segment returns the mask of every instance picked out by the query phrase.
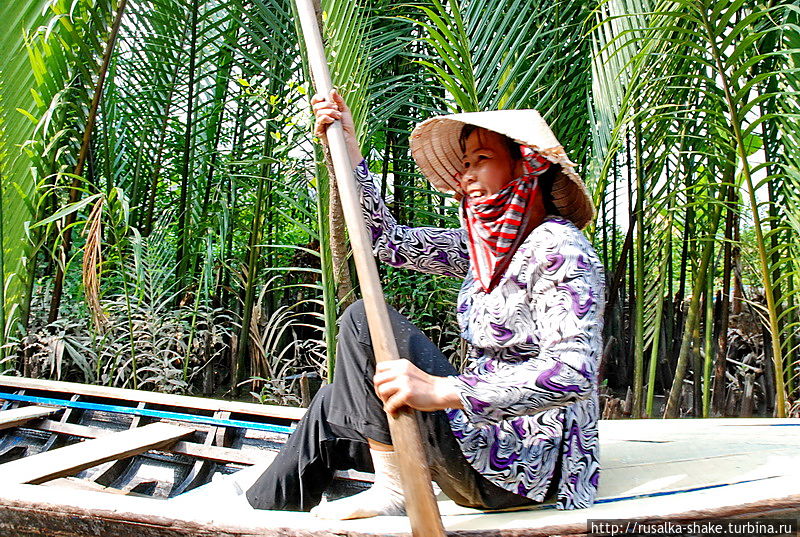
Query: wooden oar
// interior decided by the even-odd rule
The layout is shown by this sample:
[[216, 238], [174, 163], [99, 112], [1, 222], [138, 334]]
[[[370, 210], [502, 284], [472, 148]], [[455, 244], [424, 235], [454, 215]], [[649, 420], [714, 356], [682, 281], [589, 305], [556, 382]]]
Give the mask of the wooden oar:
[[[346, 148], [343, 128], [338, 120], [327, 128], [327, 138], [346, 223], [349, 233], [376, 359], [380, 361], [398, 359], [399, 356], [378, 274], [353, 175], [353, 167]], [[399, 456], [401, 479], [404, 490], [406, 507], [414, 537], [445, 535], [437, 504], [432, 490], [430, 472], [427, 466], [414, 411], [402, 411], [397, 417], [387, 416], [393, 443]], [[332, 88], [332, 84], [315, 11], [311, 0], [296, 0], [298, 12], [312, 76], [318, 93], [327, 96]]]

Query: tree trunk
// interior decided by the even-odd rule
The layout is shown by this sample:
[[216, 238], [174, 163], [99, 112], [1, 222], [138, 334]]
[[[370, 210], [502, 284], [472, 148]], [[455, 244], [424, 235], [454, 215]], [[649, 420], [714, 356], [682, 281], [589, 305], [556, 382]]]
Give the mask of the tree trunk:
[[745, 297], [741, 276], [741, 249], [739, 245], [741, 240], [740, 235], [740, 219], [738, 214], [734, 217], [733, 238], [733, 246], [731, 255], [733, 274], [732, 314], [736, 315], [741, 315]]
[[193, 0], [191, 4], [190, 43], [186, 125], [182, 162], [180, 196], [178, 210], [179, 215], [176, 266], [176, 279], [178, 286], [178, 292], [175, 299], [180, 303], [183, 299], [187, 289], [187, 275], [190, 265], [190, 238], [193, 234], [191, 227], [191, 212], [189, 191], [191, 184], [190, 178], [191, 172], [191, 166], [194, 112], [197, 40], [197, 23], [200, 0]]
[[[678, 418], [680, 400], [682, 393], [683, 380], [685, 375], [696, 327], [699, 321], [700, 299], [704, 290], [713, 250], [713, 241], [709, 240], [704, 246], [696, 277], [693, 285], [690, 306], [688, 311], [673, 381], [663, 418]], [[708, 232], [708, 237], [713, 237], [717, 229], [721, 211], [718, 206], [711, 209], [711, 217]], [[721, 191], [719, 203], [723, 201], [725, 191]]]
[[645, 271], [644, 188], [644, 172], [642, 164], [641, 147], [641, 136], [639, 124], [637, 120], [634, 124], [635, 164], [636, 180], [635, 217], [636, 235], [635, 262], [635, 271], [634, 275], [635, 292], [631, 296], [636, 298], [633, 304], [634, 309], [633, 376], [633, 398], [631, 412], [632, 417], [637, 418], [642, 417], [644, 377], [644, 341]]
[[735, 222], [737, 200], [738, 196], [734, 185], [729, 185], [726, 201], [725, 240], [723, 244], [723, 263], [721, 316], [718, 339], [718, 349], [715, 357], [714, 374], [714, 384], [711, 415], [715, 417], [724, 416], [725, 412], [726, 359], [728, 350], [728, 332], [730, 315], [731, 299], [730, 291], [732, 272], [732, 255], [733, 233]]
[[330, 235], [330, 244], [337, 298], [340, 312], [355, 301], [355, 291], [351, 277], [349, 260], [350, 256], [350, 251], [347, 241], [347, 235], [345, 222], [333, 168], [329, 152], [325, 149], [325, 163], [330, 181], [329, 223]]

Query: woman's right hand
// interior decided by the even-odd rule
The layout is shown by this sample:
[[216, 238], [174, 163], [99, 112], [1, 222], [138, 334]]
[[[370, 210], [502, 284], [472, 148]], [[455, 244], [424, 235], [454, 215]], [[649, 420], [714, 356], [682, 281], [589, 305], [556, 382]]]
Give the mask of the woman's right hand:
[[314, 133], [327, 147], [327, 129], [336, 120], [341, 121], [348, 153], [353, 167], [363, 161], [356, 135], [352, 115], [344, 100], [336, 90], [331, 90], [329, 95], [316, 94], [312, 97], [311, 102], [315, 117]]

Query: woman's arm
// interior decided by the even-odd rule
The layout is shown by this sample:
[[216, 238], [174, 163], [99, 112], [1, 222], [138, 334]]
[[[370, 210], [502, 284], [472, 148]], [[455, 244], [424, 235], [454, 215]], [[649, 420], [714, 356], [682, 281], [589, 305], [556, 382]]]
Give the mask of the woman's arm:
[[392, 266], [407, 268], [427, 273], [461, 277], [465, 275], [469, 266], [469, 258], [466, 233], [464, 229], [424, 227], [409, 227], [398, 224], [386, 206], [378, 192], [371, 174], [368, 169], [366, 161], [362, 161], [354, 171], [361, 195], [363, 213], [369, 232], [375, 254], [384, 262]]
[[311, 101], [316, 116], [315, 133], [327, 145], [325, 133], [329, 125], [336, 120], [341, 120], [349, 153], [355, 168], [354, 172], [360, 192], [363, 212], [370, 234], [375, 254], [383, 261], [393, 266], [407, 268], [428, 273], [461, 277], [465, 275], [470, 265], [465, 230], [427, 227], [415, 228], [399, 225], [384, 203], [358, 147], [352, 117], [342, 97], [333, 90], [328, 98], [316, 94]]

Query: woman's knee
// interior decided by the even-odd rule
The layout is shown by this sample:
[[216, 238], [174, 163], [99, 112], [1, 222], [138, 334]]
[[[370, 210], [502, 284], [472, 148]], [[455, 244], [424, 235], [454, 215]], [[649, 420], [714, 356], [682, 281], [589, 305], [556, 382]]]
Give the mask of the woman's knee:
[[369, 328], [363, 299], [360, 299], [355, 302], [346, 308], [340, 319], [339, 331], [340, 341], [342, 337], [347, 338], [355, 338], [356, 342], [367, 343], [370, 341], [369, 334]]
[[327, 413], [329, 404], [330, 394], [332, 388], [332, 384], [325, 384], [319, 389], [312, 399], [306, 411], [305, 416], [309, 421], [323, 421], [327, 419]]
[[366, 313], [363, 299], [358, 299], [345, 309], [341, 317], [340, 321], [342, 325], [349, 324], [360, 323], [366, 321]]

